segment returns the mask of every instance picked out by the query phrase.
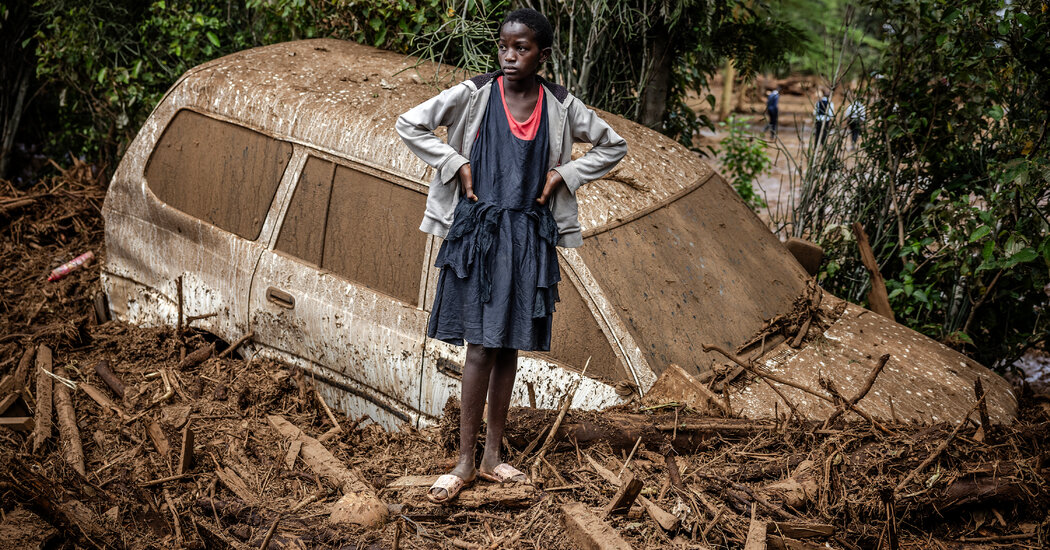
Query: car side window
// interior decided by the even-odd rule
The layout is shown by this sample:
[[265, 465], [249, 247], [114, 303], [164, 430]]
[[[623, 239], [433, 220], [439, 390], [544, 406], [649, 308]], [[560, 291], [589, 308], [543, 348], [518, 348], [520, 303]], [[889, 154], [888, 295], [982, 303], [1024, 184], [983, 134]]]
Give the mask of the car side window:
[[[546, 354], [555, 360], [581, 370], [590, 358], [587, 374], [612, 381], [618, 381], [627, 377], [622, 365], [584, 300], [571, 281], [564, 277], [558, 285], [559, 300], [553, 319], [551, 349]], [[566, 265], [562, 263], [562, 273], [566, 272]]]
[[331, 192], [334, 163], [311, 156], [306, 161], [285, 217], [275, 248], [317, 266], [321, 267], [328, 207]]
[[180, 110], [174, 117], [160, 138], [145, 169], [145, 176], [150, 190], [163, 202], [183, 212], [250, 240], [257, 239], [284, 172], [292, 155], [292, 145], [237, 125], [217, 120], [189, 110]]
[[366, 173], [309, 156], [294, 193], [277, 240], [276, 249], [412, 305], [417, 305], [427, 236], [418, 230], [418, 219], [425, 207], [425, 195]]

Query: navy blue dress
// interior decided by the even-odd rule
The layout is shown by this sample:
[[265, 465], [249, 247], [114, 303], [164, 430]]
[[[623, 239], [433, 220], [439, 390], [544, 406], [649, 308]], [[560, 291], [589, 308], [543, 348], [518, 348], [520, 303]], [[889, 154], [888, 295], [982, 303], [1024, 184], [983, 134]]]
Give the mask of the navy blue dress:
[[462, 197], [457, 204], [452, 225], [440, 249], [435, 266], [441, 269], [427, 335], [455, 345], [466, 342], [490, 348], [548, 351], [550, 346], [552, 315], [558, 298], [557, 285], [560, 278], [556, 249], [558, 230], [549, 208], [534, 201], [542, 192], [547, 172], [549, 144], [547, 109], [541, 108], [539, 129], [532, 140], [519, 139], [511, 130], [502, 99], [501, 83], [496, 80], [470, 157], [474, 193], [479, 199], [476, 203]]

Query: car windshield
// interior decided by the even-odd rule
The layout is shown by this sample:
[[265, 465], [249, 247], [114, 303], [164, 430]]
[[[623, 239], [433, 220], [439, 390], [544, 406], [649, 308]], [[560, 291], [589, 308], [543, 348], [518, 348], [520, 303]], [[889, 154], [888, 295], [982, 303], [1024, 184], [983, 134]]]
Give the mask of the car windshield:
[[587, 236], [580, 251], [596, 280], [615, 307], [656, 374], [672, 363], [703, 370], [716, 358], [702, 352], [701, 344], [714, 344], [733, 349], [755, 335], [766, 319], [790, 310], [794, 300], [804, 289], [807, 275], [780, 242], [717, 175], [653, 211], [622, 224], [607, 226]]

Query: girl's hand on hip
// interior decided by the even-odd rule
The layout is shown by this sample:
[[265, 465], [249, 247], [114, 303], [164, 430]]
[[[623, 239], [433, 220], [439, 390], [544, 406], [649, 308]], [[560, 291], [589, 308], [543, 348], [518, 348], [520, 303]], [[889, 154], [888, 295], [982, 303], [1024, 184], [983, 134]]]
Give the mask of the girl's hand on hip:
[[473, 193], [472, 176], [471, 169], [469, 163], [465, 163], [458, 169], [458, 176], [460, 183], [462, 195], [473, 202], [478, 202], [478, 197]]
[[559, 172], [555, 170], [550, 170], [547, 174], [545, 184], [542, 193], [535, 201], [541, 205], [545, 205], [556, 188], [559, 184], [563, 184], [564, 180]]

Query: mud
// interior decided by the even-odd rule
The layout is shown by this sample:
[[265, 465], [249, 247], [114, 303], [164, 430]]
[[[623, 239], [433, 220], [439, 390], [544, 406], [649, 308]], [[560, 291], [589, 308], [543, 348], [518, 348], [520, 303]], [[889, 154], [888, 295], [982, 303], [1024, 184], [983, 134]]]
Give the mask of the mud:
[[[82, 476], [62, 458], [63, 444], [57, 431], [33, 454], [28, 433], [0, 429], [0, 533], [7, 547], [258, 548], [272, 531], [268, 548], [573, 548], [563, 524], [562, 505], [580, 501], [598, 516], [616, 492], [591, 462], [618, 474], [622, 468], [643, 482], [642, 496], [677, 520], [678, 526], [667, 531], [638, 506], [603, 520], [634, 548], [741, 548], [751, 528], [752, 509], [760, 521], [770, 521], [768, 541], [802, 536], [788, 524], [820, 524], [823, 535], [809, 540], [817, 546], [850, 549], [887, 547], [887, 525], [895, 525], [900, 548], [1045, 548], [1050, 527], [1045, 440], [1050, 433], [1050, 397], [1019, 386], [1019, 422], [978, 431], [976, 411], [969, 423], [885, 424], [885, 433], [849, 415], [833, 426], [704, 418], [672, 402], [644, 408], [636, 402], [601, 412], [570, 412], [537, 478], [538, 496], [519, 502], [429, 505], [416, 492], [387, 489], [399, 477], [442, 474], [452, 465], [458, 420], [453, 406], [435, 429], [386, 432], [366, 417], [348, 418], [335, 412], [344, 431], [325, 438], [333, 423], [317, 400], [310, 378], [294, 367], [263, 359], [246, 361], [234, 353], [222, 358], [225, 345], [191, 326], [184, 332], [95, 321], [93, 297], [99, 290], [97, 261], [55, 283], [45, 282], [50, 269], [89, 249], [102, 256], [100, 207], [104, 189], [85, 166], [21, 192], [0, 181], [0, 376], [13, 373], [26, 350], [45, 344], [75, 383], [89, 383], [107, 392], [127, 418], [100, 406], [80, 389], [70, 392], [87, 472]], [[336, 526], [327, 523], [328, 510], [340, 497], [338, 489], [317, 477], [301, 460], [288, 460], [289, 446], [266, 421], [267, 414], [280, 414], [325, 445], [346, 467], [358, 470], [395, 512], [381, 529]], [[522, 451], [549, 429], [553, 413], [523, 409], [514, 412], [505, 450], [507, 459], [520, 467], [531, 461]], [[126, 387], [123, 399], [110, 392], [94, 367], [103, 360]], [[193, 460], [184, 477], [168, 480], [178, 472], [184, 430], [193, 433]], [[793, 504], [769, 485], [793, 482], [804, 488]], [[214, 343], [217, 351], [195, 366], [183, 360]], [[32, 413], [35, 384], [21, 399]], [[492, 486], [478, 481], [475, 491]]]

